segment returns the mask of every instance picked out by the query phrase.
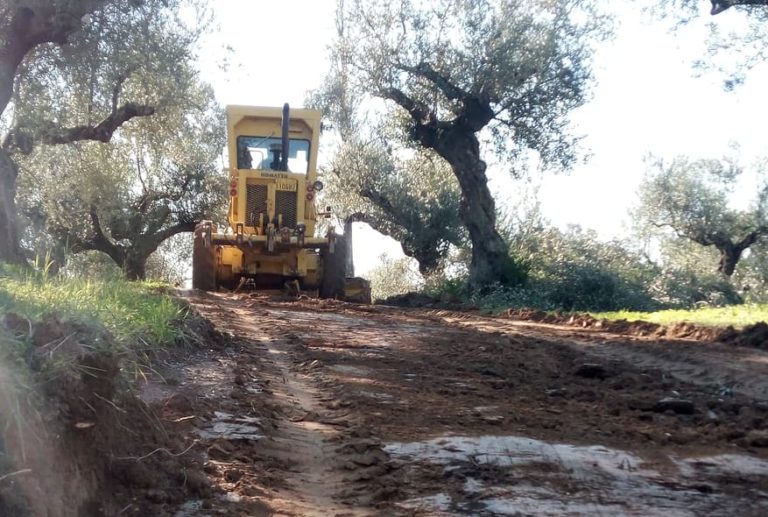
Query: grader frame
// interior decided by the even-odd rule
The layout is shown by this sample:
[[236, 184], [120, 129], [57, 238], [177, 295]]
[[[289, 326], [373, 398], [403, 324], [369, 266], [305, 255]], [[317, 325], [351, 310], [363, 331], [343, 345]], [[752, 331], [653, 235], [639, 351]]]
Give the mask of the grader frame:
[[287, 104], [281, 107], [228, 106], [226, 111], [228, 140], [230, 201], [226, 230], [221, 233], [212, 221], [203, 221], [197, 226], [194, 236], [193, 271], [193, 288], [211, 291], [223, 288], [232, 290], [247, 285], [263, 289], [281, 288], [290, 284], [305, 290], [317, 290], [322, 298], [345, 298], [346, 243], [330, 229], [324, 237], [314, 237], [319, 218], [330, 216], [330, 207], [318, 213], [314, 198], [324, 185], [317, 179], [317, 160], [321, 122], [320, 111], [307, 109], [290, 110]]

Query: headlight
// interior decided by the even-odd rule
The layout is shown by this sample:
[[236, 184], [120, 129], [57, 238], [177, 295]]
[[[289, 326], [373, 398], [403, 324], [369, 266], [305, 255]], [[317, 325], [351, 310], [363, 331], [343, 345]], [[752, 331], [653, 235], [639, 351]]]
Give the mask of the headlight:
[[322, 191], [324, 186], [322, 182], [318, 180], [319, 181], [315, 181], [313, 185], [313, 190], [318, 192]]

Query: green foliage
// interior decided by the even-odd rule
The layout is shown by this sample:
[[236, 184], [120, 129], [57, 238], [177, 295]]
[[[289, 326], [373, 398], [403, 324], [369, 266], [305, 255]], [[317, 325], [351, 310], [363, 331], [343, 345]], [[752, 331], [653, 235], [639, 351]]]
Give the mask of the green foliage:
[[743, 83], [749, 70], [765, 62], [766, 52], [766, 30], [768, 19], [768, 2], [760, 0], [728, 0], [716, 2], [701, 0], [652, 0], [649, 11], [658, 18], [673, 20], [674, 31], [682, 31], [686, 25], [703, 16], [708, 16], [709, 41], [702, 49], [703, 56], [695, 64], [696, 68], [707, 71], [716, 71], [724, 76], [723, 86], [729, 90]]
[[703, 247], [686, 239], [668, 237], [660, 241], [659, 258], [657, 268], [659, 272], [650, 285], [651, 292], [664, 306], [688, 308], [704, 304], [716, 306], [738, 303], [742, 301], [735, 282], [729, 281], [715, 271], [719, 259], [717, 251], [710, 247]]
[[[513, 260], [502, 266], [505, 255], [502, 239], [495, 230], [493, 203], [485, 175], [486, 165], [480, 155], [479, 131], [487, 131], [498, 154], [510, 160], [534, 150], [544, 165], [568, 168], [576, 158], [576, 140], [569, 130], [569, 112], [585, 102], [591, 75], [589, 67], [593, 43], [606, 33], [606, 19], [597, 13], [592, 2], [520, 0], [499, 3], [487, 0], [422, 2], [354, 0], [337, 4], [337, 38], [332, 48], [332, 69], [319, 103], [334, 115], [344, 143], [355, 148], [370, 140], [358, 136], [365, 124], [356, 116], [363, 101], [373, 96], [390, 102], [395, 112], [387, 112], [386, 121], [393, 126], [401, 148], [390, 149], [388, 140], [376, 146], [385, 157], [415, 147], [433, 151], [447, 162], [440, 165], [441, 174], [453, 173], [456, 189], [461, 191], [462, 203], [456, 195], [446, 196], [437, 207], [428, 204], [427, 190], [413, 190], [408, 183], [396, 185], [408, 208], [419, 202], [424, 206], [395, 219], [399, 226], [407, 228], [406, 237], [416, 236], [416, 243], [403, 241], [405, 252], [419, 260], [423, 272], [431, 272], [452, 246], [458, 245], [458, 218], [466, 229], [474, 250], [469, 282], [480, 288], [501, 277], [514, 284], [524, 276]], [[388, 213], [392, 197], [368, 188], [357, 190], [381, 210]], [[453, 194], [444, 182], [435, 192]], [[406, 166], [410, 175], [422, 169]]]
[[610, 23], [598, 12], [593, 2], [521, 0], [498, 2], [488, 0], [419, 2], [394, 0], [376, 1], [355, 0], [342, 3], [339, 26], [343, 28], [336, 41], [334, 59], [349, 62], [346, 88], [399, 102], [392, 91], [400, 92], [430, 116], [446, 122], [467, 116], [471, 110], [467, 100], [488, 105], [494, 114], [489, 127], [498, 151], [504, 156], [516, 156], [523, 150], [534, 149], [550, 164], [569, 165], [574, 159], [574, 138], [568, 134], [568, 113], [585, 101], [591, 73], [589, 66], [593, 43], [610, 31]]
[[640, 254], [630, 249], [626, 243], [618, 241], [602, 242], [593, 231], [587, 231], [575, 226], [565, 231], [546, 227], [541, 219], [536, 223], [524, 222], [526, 229], [517, 233], [508, 227], [504, 233], [508, 237], [514, 266], [525, 279], [520, 285], [512, 287], [497, 283], [475, 292], [469, 291], [465, 274], [448, 279], [444, 276], [429, 277], [425, 285], [425, 292], [439, 298], [443, 295], [474, 304], [485, 310], [496, 311], [509, 308], [534, 308], [542, 310], [616, 310], [624, 308], [650, 310], [664, 305], [655, 296], [651, 288], [659, 270]]
[[200, 36], [210, 29], [211, 12], [203, 0], [149, 0], [141, 2], [69, 2], [57, 6], [53, 20], [79, 12], [66, 44], [41, 45], [28, 54], [17, 70], [12, 101], [0, 123], [0, 128], [9, 131], [4, 146], [20, 167], [18, 199], [26, 220], [23, 239], [26, 248], [38, 254], [51, 253], [60, 268], [67, 252], [94, 250], [105, 253], [132, 277], [144, 277], [144, 262], [162, 241], [180, 231], [190, 231], [197, 220], [220, 215], [226, 200], [225, 179], [218, 174], [215, 162], [224, 143], [223, 115], [209, 86], [201, 82], [195, 64]]
[[0, 313], [14, 312], [36, 322], [48, 314], [56, 314], [92, 325], [103, 326], [115, 336], [119, 346], [134, 349], [154, 349], [167, 346], [180, 340], [182, 331], [179, 324], [186, 316], [187, 312], [172, 297], [157, 290], [158, 284], [128, 282], [124, 280], [99, 280], [48, 278], [39, 274], [30, 274], [23, 276], [5, 271], [0, 273]]
[[106, 255], [102, 253], [94, 251], [88, 251], [82, 253], [67, 255], [65, 265], [59, 270], [59, 274], [68, 279], [83, 279], [87, 278], [96, 281], [107, 281], [123, 279], [125, 275], [116, 263]]
[[742, 168], [730, 160], [691, 160], [685, 157], [678, 157], [669, 163], [657, 158], [651, 158], [649, 170], [639, 189], [640, 206], [637, 212], [638, 219], [657, 228], [669, 228], [681, 236], [702, 244], [713, 239], [713, 235], [720, 233], [731, 235], [743, 234], [759, 226], [764, 215], [764, 199], [760, 199], [751, 210], [738, 210], [731, 207], [730, 199], [736, 181], [743, 172]]
[[[715, 248], [721, 256], [717, 268], [718, 272], [727, 277], [731, 276], [744, 251], [768, 233], [768, 188], [763, 184], [760, 188], [757, 197], [747, 209], [733, 207], [732, 196], [734, 185], [744, 170], [731, 160], [690, 160], [684, 157], [678, 157], [670, 163], [657, 159], [652, 159], [650, 168], [639, 189], [639, 205], [634, 215], [641, 234], [659, 237], [672, 235], [689, 240], [701, 246]], [[763, 170], [757, 170], [763, 183]]]
[[[19, 184], [19, 202], [30, 223], [25, 239], [30, 247], [78, 252], [94, 250], [106, 253], [122, 268], [131, 254], [144, 260], [166, 239], [181, 231], [191, 231], [198, 220], [205, 219], [222, 219], [226, 198], [226, 178], [218, 172], [216, 162], [225, 141], [222, 112], [213, 100], [213, 94], [208, 86], [192, 83], [183, 89], [177, 85], [174, 93], [183, 100], [161, 109], [156, 115], [136, 120], [118, 132], [110, 145], [92, 142], [78, 143], [68, 146], [40, 146], [29, 156], [20, 161], [22, 173]], [[51, 235], [57, 240], [53, 244], [46, 235]]]
[[669, 325], [684, 322], [708, 326], [728, 326], [741, 327], [755, 323], [768, 321], [768, 305], [762, 304], [745, 304], [717, 308], [709, 307], [687, 310], [665, 310], [654, 312], [636, 312], [626, 311], [599, 313], [591, 314], [596, 318], [605, 318], [611, 320], [646, 321], [664, 325]]
[[761, 240], [751, 247], [748, 254], [742, 259], [733, 279], [733, 283], [737, 288], [744, 301], [748, 303], [768, 303], [768, 242]]
[[392, 259], [385, 255], [381, 257], [381, 265], [369, 273], [367, 277], [371, 284], [371, 293], [374, 300], [384, 299], [393, 296], [418, 290], [422, 282], [417, 271], [415, 270], [413, 260], [407, 257], [396, 259]]
[[46, 45], [35, 49], [33, 54], [23, 61], [18, 71], [17, 85], [13, 102], [13, 119], [8, 121], [16, 128], [29, 133], [33, 140], [57, 128], [96, 124], [124, 103], [131, 102], [152, 106], [157, 110], [176, 106], [185, 100], [174, 94], [196, 80], [194, 68], [189, 66], [195, 59], [198, 42], [210, 24], [210, 12], [202, 0], [145, 0], [141, 2], [110, 1], [103, 1], [69, 38], [67, 45]]
[[451, 246], [459, 246], [465, 244], [465, 233], [458, 215], [460, 194], [457, 183], [445, 161], [435, 154], [423, 150], [393, 149], [392, 141], [386, 140], [386, 135], [380, 135], [365, 143], [356, 139], [342, 144], [331, 163], [330, 173], [324, 176], [327, 185], [326, 198], [344, 219], [357, 213], [356, 219], [370, 224], [374, 229], [399, 241], [405, 253], [418, 261], [421, 272], [427, 274], [441, 268]]
[[526, 290], [535, 291], [546, 309], [584, 310], [590, 309], [605, 310], [624, 308], [653, 308], [658, 305], [647, 289], [658, 271], [638, 253], [631, 251], [625, 243], [618, 241], [602, 242], [594, 231], [586, 231], [575, 225], [564, 232], [553, 228], [549, 228], [523, 234], [511, 243], [520, 260], [528, 264], [531, 274]]
[[469, 301], [471, 294], [468, 289], [466, 274], [459, 275], [448, 279], [444, 274], [428, 276], [424, 281], [423, 292], [433, 297], [446, 298], [452, 300]]
[[190, 265], [192, 264], [193, 242], [193, 237], [185, 232], [170, 238], [163, 242], [158, 249], [147, 260], [147, 279], [158, 281], [170, 285], [181, 286], [188, 277]]
[[385, 110], [378, 113], [362, 112], [360, 106], [364, 97], [350, 87], [349, 56], [344, 47], [334, 47], [331, 71], [320, 88], [311, 93], [308, 104], [322, 110], [339, 140], [332, 160], [324, 175], [326, 186], [324, 197], [343, 221], [351, 217], [357, 221], [366, 222], [378, 231], [399, 241], [407, 255], [417, 260], [421, 273], [430, 274], [442, 268], [450, 247], [462, 245], [466, 241], [465, 231], [459, 217], [460, 188], [449, 165], [435, 153], [412, 144], [403, 130], [402, 113]]

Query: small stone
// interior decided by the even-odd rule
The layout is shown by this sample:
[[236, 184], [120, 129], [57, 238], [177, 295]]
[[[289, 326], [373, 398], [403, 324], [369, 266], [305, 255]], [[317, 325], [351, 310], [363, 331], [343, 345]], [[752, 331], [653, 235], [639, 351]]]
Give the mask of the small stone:
[[607, 371], [604, 366], [599, 364], [593, 363], [585, 363], [581, 365], [574, 371], [574, 375], [586, 378], [605, 379], [608, 375]]
[[746, 438], [747, 443], [751, 446], [756, 447], [768, 447], [768, 431], [754, 430], [747, 433]]
[[653, 410], [656, 412], [662, 413], [670, 411], [676, 414], [694, 414], [695, 408], [693, 402], [689, 400], [669, 397], [660, 400], [654, 405]]

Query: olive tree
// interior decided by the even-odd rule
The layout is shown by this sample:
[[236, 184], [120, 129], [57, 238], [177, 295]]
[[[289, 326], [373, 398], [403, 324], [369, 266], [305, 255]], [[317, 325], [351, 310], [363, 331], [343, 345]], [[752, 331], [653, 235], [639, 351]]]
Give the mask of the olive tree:
[[768, 7], [768, 0], [660, 0], [660, 5], [667, 9], [674, 9], [684, 13], [694, 13], [698, 11], [702, 5], [708, 5], [710, 14], [714, 16], [722, 13], [732, 8], [742, 9], [753, 14], [762, 14], [760, 8]]
[[484, 0], [420, 2], [409, 0], [352, 0], [340, 5], [345, 31], [336, 38], [334, 57], [348, 59], [350, 89], [391, 102], [406, 116], [408, 139], [442, 157], [452, 170], [461, 191], [459, 215], [473, 245], [469, 284], [476, 289], [495, 282], [514, 283], [520, 278], [511, 263], [507, 247], [495, 226], [495, 204], [487, 185], [486, 164], [481, 155], [480, 132], [488, 132], [498, 153], [511, 159], [528, 150], [537, 151], [545, 165], [568, 167], [576, 160], [575, 141], [569, 130], [569, 113], [586, 101], [591, 74], [589, 67], [592, 41], [603, 34], [604, 23], [586, 2], [566, 0], [513, 0], [502, 2]]
[[216, 160], [224, 144], [223, 112], [213, 100], [213, 94], [209, 87], [199, 84], [193, 74], [180, 82], [172, 89], [178, 102], [159, 108], [156, 114], [121, 129], [108, 146], [90, 142], [79, 143], [69, 146], [42, 146], [20, 162], [23, 174], [20, 186], [20, 199], [24, 212], [35, 211], [44, 219], [44, 229], [58, 240], [60, 247], [69, 252], [99, 251], [107, 255], [123, 270], [129, 279], [144, 279], [147, 260], [166, 239], [183, 232], [192, 232], [201, 219], [222, 219], [226, 198], [226, 177], [218, 173]]
[[388, 143], [375, 137], [367, 141], [356, 139], [342, 143], [324, 176], [326, 183], [326, 198], [347, 223], [364, 222], [383, 234], [390, 236], [400, 242], [404, 253], [418, 262], [420, 272], [425, 275], [439, 272], [450, 247], [463, 246], [465, 239], [463, 228], [458, 218], [459, 188], [444, 160], [432, 153], [419, 150], [397, 156]]
[[[460, 191], [447, 163], [433, 151], [413, 145], [402, 133], [399, 113], [388, 110], [376, 113], [364, 110], [364, 95], [350, 86], [350, 57], [343, 47], [334, 47], [331, 67], [321, 86], [310, 94], [307, 104], [322, 110], [336, 144], [334, 154], [324, 175], [326, 186], [324, 198], [344, 223], [346, 235], [351, 235], [353, 222], [364, 222], [381, 233], [401, 242], [404, 254], [417, 260], [421, 275], [430, 275], [442, 271], [449, 248], [464, 245], [466, 241], [465, 232], [458, 217]], [[336, 23], [337, 36], [342, 40], [346, 37], [343, 2], [339, 0]], [[353, 274], [353, 266], [350, 262], [347, 274]], [[351, 262], [352, 253], [347, 254]]]
[[710, 35], [704, 57], [696, 61], [696, 68], [717, 71], [725, 76], [724, 87], [729, 90], [746, 80], [746, 72], [755, 66], [765, 62], [767, 56], [765, 42], [768, 35], [766, 30], [768, 19], [768, 0], [644, 0], [644, 5], [651, 4], [650, 11], [658, 18], [674, 21], [674, 31], [695, 20], [706, 16], [710, 19], [709, 26]]
[[191, 26], [183, 21], [180, 12], [182, 4], [193, 8], [188, 13], [197, 12], [196, 0], [7, 0], [0, 5], [0, 124], [4, 133], [0, 147], [0, 240], [0, 260], [18, 263], [24, 262], [17, 219], [16, 197], [19, 156], [28, 155], [41, 145], [53, 146], [88, 141], [107, 143], [122, 125], [134, 118], [151, 116], [167, 100], [165, 93], [174, 80], [177, 70], [186, 68], [193, 57], [192, 49], [203, 25]]
[[730, 278], [745, 251], [768, 234], [768, 188], [762, 186], [756, 200], [746, 209], [733, 208], [730, 199], [734, 182], [744, 170], [731, 160], [715, 160], [707, 159], [693, 160], [683, 157], [679, 157], [668, 163], [660, 159], [651, 159], [649, 170], [639, 188], [639, 204], [635, 214], [636, 221], [647, 228], [670, 232], [680, 238], [689, 240], [699, 245], [716, 249], [719, 257], [716, 270], [726, 278]]

